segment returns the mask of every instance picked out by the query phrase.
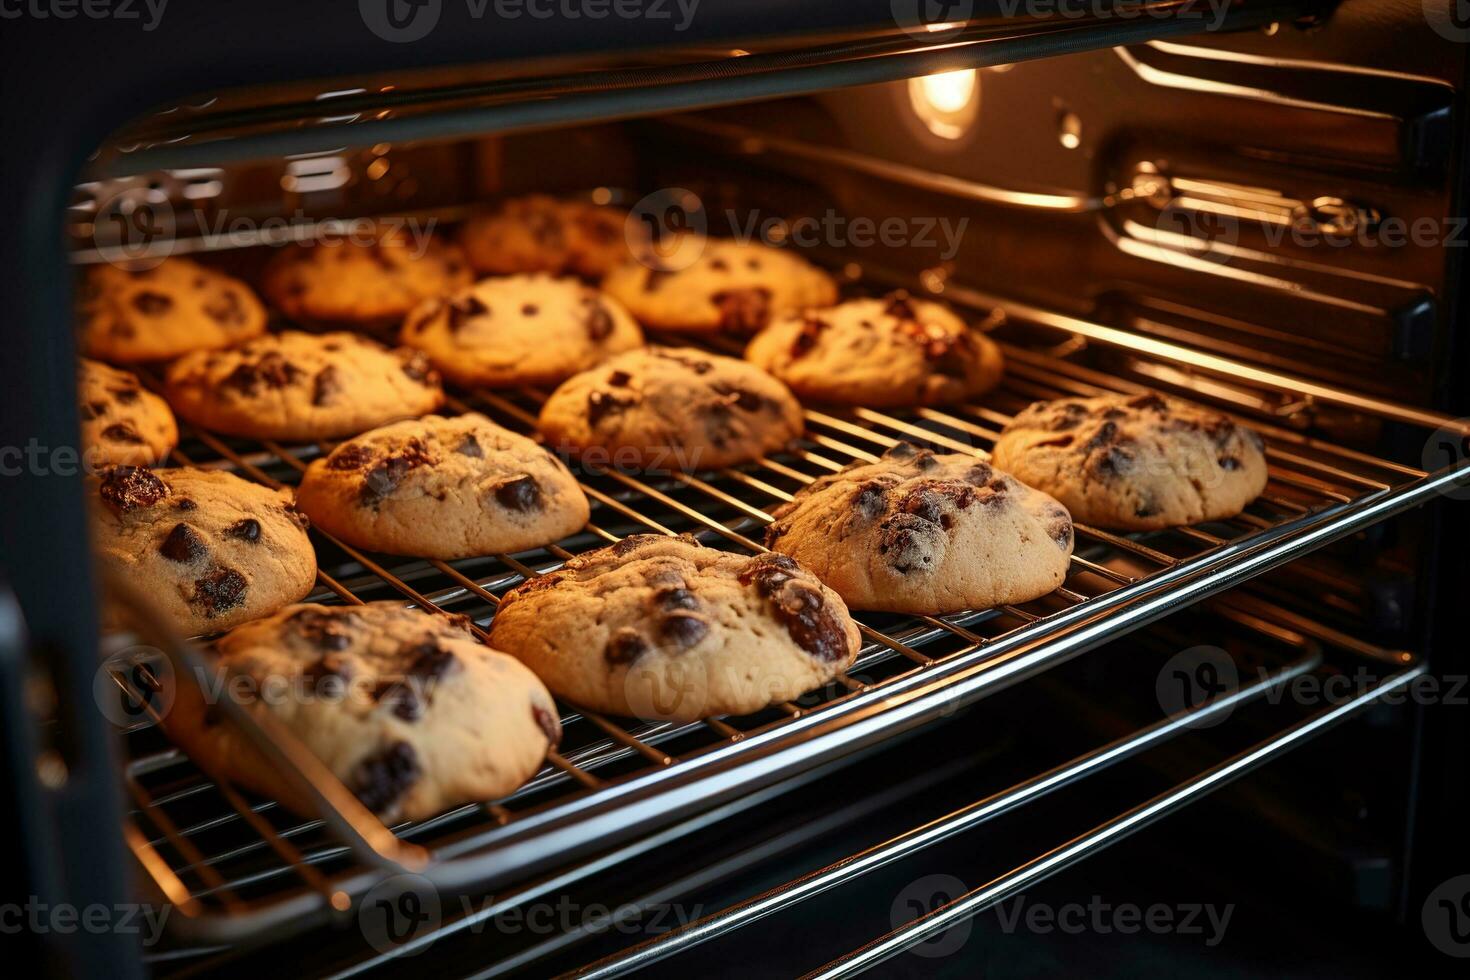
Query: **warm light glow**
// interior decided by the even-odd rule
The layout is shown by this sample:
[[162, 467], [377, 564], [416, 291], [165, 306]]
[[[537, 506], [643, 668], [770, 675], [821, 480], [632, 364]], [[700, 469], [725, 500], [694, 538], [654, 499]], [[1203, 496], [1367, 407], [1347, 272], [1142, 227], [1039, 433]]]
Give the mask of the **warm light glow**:
[[967, 130], [978, 114], [979, 102], [979, 79], [976, 69], [962, 69], [911, 79], [909, 83], [910, 100], [915, 113], [933, 133], [947, 139], [958, 139]]

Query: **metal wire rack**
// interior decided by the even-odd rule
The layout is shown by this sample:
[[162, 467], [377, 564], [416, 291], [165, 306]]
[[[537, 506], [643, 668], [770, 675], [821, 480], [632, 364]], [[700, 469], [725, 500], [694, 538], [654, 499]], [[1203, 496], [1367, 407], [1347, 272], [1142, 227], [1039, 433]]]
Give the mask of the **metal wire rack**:
[[[982, 456], [1013, 414], [1036, 399], [1155, 390], [1210, 403], [1254, 426], [1266, 438], [1270, 480], [1263, 495], [1237, 518], [1134, 536], [1078, 525], [1076, 550], [1065, 586], [1033, 602], [939, 617], [859, 614], [864, 645], [854, 666], [826, 687], [752, 715], [684, 724], [635, 722], [561, 705], [564, 741], [539, 774], [507, 798], [392, 827], [387, 848], [363, 846], [373, 830], [338, 812], [306, 820], [210, 776], [147, 730], [134, 731], [124, 779], [133, 804], [124, 833], [159, 894], [178, 907], [180, 932], [197, 940], [229, 942], [288, 932], [351, 911], [354, 901], [388, 870], [408, 867], [448, 890], [499, 887], [637, 839], [720, 806], [740, 806], [758, 790], [876, 745], [1162, 616], [1417, 504], [1470, 475], [1465, 464], [1434, 473], [1324, 441], [1264, 418], [1283, 415], [1280, 393], [1336, 404], [1390, 421], [1434, 429], [1451, 421], [1404, 406], [1386, 406], [1089, 323], [978, 297], [953, 287], [946, 295], [955, 302], [1005, 313], [1018, 336], [1003, 344], [1009, 371], [1002, 386], [973, 405], [897, 412], [810, 409], [801, 443], [742, 468], [661, 476], [574, 468], [593, 508], [584, 531], [539, 551], [447, 562], [366, 554], [314, 529], [320, 569], [313, 600], [353, 603], [393, 597], [422, 608], [469, 615], [482, 639], [502, 595], [521, 580], [554, 570], [575, 553], [637, 533], [692, 533], [708, 546], [754, 552], [770, 511], [815, 478], [855, 460], [872, 460], [900, 439]], [[225, 468], [272, 486], [292, 485], [312, 458], [333, 448], [246, 441], [188, 428], [176, 462]], [[484, 412], [510, 428], [528, 431], [545, 390], [458, 391], [449, 410]], [[1096, 348], [1129, 356], [1133, 371], [1109, 374], [1087, 363]], [[1359, 644], [1357, 652], [1404, 667], [1410, 660]]]

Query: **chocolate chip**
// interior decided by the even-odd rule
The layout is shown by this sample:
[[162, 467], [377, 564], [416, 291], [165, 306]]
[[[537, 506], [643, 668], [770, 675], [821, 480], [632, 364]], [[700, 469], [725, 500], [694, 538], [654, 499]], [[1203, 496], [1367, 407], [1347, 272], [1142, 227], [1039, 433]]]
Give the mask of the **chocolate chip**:
[[145, 440], [129, 423], [121, 422], [107, 426], [102, 432], [102, 437], [110, 441], [134, 444], [143, 444]]
[[[1064, 403], [1059, 408], [1055, 416], [1047, 427], [1049, 431], [1057, 432], [1075, 428], [1089, 413], [1085, 406], [1075, 403]], [[1031, 408], [1044, 407], [1044, 403], [1039, 403]]]
[[614, 328], [614, 322], [610, 313], [602, 305], [598, 304], [590, 308], [586, 327], [589, 337], [594, 341], [599, 342], [610, 336]]
[[376, 505], [382, 498], [392, 494], [398, 487], [405, 475], [414, 469], [434, 462], [421, 442], [416, 438], [408, 441], [404, 448], [388, 456], [367, 472], [359, 492], [359, 502], [368, 505]]
[[607, 385], [615, 387], [625, 387], [631, 382], [631, 376], [628, 372], [621, 370], [615, 370], [608, 376]]
[[225, 536], [253, 543], [259, 541], [261, 534], [261, 527], [258, 521], [252, 518], [245, 518], [233, 524], [225, 530]]
[[920, 486], [909, 491], [899, 503], [898, 510], [916, 517], [931, 524], [939, 524], [943, 512], [939, 496], [932, 487]]
[[229, 326], [243, 324], [246, 320], [246, 314], [239, 298], [233, 290], [226, 289], [203, 305], [204, 313], [222, 326]]
[[605, 392], [594, 391], [588, 394], [588, 424], [594, 428], [607, 416], [611, 414], [620, 414], [637, 402], [631, 399]]
[[205, 555], [207, 551], [206, 544], [200, 535], [185, 523], [177, 523], [159, 548], [160, 554], [172, 561], [182, 563], [191, 562]]
[[357, 469], [372, 461], [375, 457], [375, 453], [371, 448], [358, 444], [349, 443], [340, 447], [331, 457], [328, 463], [328, 468], [339, 471]]
[[99, 493], [103, 501], [122, 512], [154, 505], [167, 496], [170, 490], [163, 481], [146, 468], [131, 466], [118, 466], [108, 471], [100, 483]]
[[914, 514], [900, 513], [886, 520], [880, 529], [879, 542], [879, 553], [884, 555], [895, 570], [903, 574], [932, 565], [934, 557], [932, 549], [934, 536], [942, 532], [938, 525]]
[[316, 406], [324, 405], [342, 390], [340, 373], [335, 365], [326, 365], [316, 376], [314, 381], [312, 403]]
[[174, 304], [172, 298], [160, 293], [149, 291], [142, 291], [134, 295], [132, 302], [133, 307], [140, 313], [152, 316], [162, 315], [171, 309]]
[[710, 260], [708, 264], [711, 270], [720, 271], [728, 271], [728, 263], [722, 258], [717, 257]]
[[693, 614], [684, 612], [677, 612], [665, 618], [660, 625], [660, 633], [663, 638], [685, 649], [695, 646], [708, 634], [709, 626], [703, 619]]
[[456, 333], [461, 330], [466, 320], [472, 316], [489, 315], [491, 311], [489, 307], [475, 295], [469, 294], [455, 299], [448, 304], [447, 311], [447, 320], [450, 331]]
[[386, 812], [421, 778], [421, 769], [416, 750], [406, 742], [398, 741], [376, 754], [368, 757], [358, 764], [348, 781], [348, 786], [368, 810], [379, 814]]
[[474, 458], [483, 458], [484, 454], [481, 446], [474, 433], [466, 433], [455, 450], [459, 454]]
[[1157, 515], [1160, 511], [1156, 501], [1149, 498], [1139, 502], [1135, 507], [1135, 516], [1141, 518], [1147, 518]]
[[700, 358], [693, 358], [671, 350], [652, 348], [647, 351], [661, 359], [674, 362], [697, 374], [702, 375], [712, 370], [713, 366], [710, 361]]
[[852, 498], [852, 506], [856, 512], [869, 519], [875, 518], [883, 513], [886, 509], [886, 499], [888, 487], [878, 482], [870, 481], [859, 488]]
[[772, 611], [798, 646], [817, 659], [834, 662], [845, 658], [849, 652], [847, 633], [838, 615], [826, 603], [819, 589], [797, 578], [802, 574], [800, 567], [786, 555], [766, 554], [753, 558], [738, 578], [743, 584], [754, 584], [758, 592], [771, 603]]
[[982, 462], [972, 465], [966, 474], [966, 480], [972, 484], [979, 486], [989, 485], [994, 477], [994, 470], [989, 464]]
[[340, 652], [350, 646], [350, 637], [340, 628], [353, 618], [351, 613], [337, 615], [317, 609], [307, 608], [292, 615], [288, 621], [310, 644], [324, 650]]
[[1047, 532], [1061, 550], [1066, 551], [1072, 547], [1074, 534], [1072, 521], [1068, 512], [1058, 505], [1048, 513]]
[[196, 581], [192, 601], [201, 606], [206, 616], [213, 616], [238, 606], [243, 602], [247, 584], [243, 576], [235, 570], [221, 567], [213, 570]]
[[1118, 427], [1115, 421], [1107, 421], [1101, 425], [1091, 439], [1077, 449], [1079, 453], [1087, 454], [1111, 444], [1117, 436]]
[[221, 384], [237, 389], [248, 397], [256, 394], [262, 384], [272, 389], [280, 389], [293, 384], [306, 374], [304, 370], [289, 362], [278, 351], [270, 351], [262, 355], [255, 363], [241, 362]]
[[560, 742], [561, 734], [560, 722], [553, 713], [540, 705], [532, 704], [531, 711], [533, 719], [546, 737], [550, 747], [554, 747]]
[[542, 492], [534, 478], [528, 474], [497, 486], [494, 492], [496, 500], [507, 509], [521, 512], [539, 510], [542, 506]]
[[139, 389], [130, 387], [124, 387], [110, 389], [109, 392], [122, 404], [132, 404], [138, 401], [140, 397]]
[[401, 367], [403, 374], [413, 381], [422, 385], [429, 386], [437, 384], [438, 378], [437, 372], [432, 369], [426, 357], [421, 352], [414, 352], [406, 358]]
[[538, 305], [530, 303], [525, 303], [521, 308], [522, 315], [528, 317], [533, 317], [539, 314], [539, 309]]
[[1096, 472], [1101, 476], [1107, 477], [1127, 474], [1132, 468], [1135, 459], [1130, 451], [1117, 447], [1110, 447], [1104, 455], [1095, 458], [1092, 465]]
[[174, 506], [178, 509], [184, 511], [192, 511], [197, 509], [197, 505], [191, 498], [180, 498], [175, 501]]
[[719, 326], [721, 330], [737, 333], [750, 333], [761, 329], [769, 322], [771, 290], [762, 287], [720, 291], [710, 298], [719, 310]]
[[630, 627], [622, 627], [612, 635], [604, 652], [605, 659], [611, 664], [616, 665], [629, 664], [648, 651], [648, 646], [640, 634]]
[[675, 587], [663, 590], [655, 595], [655, 601], [659, 608], [668, 611], [697, 609], [700, 605], [693, 593], [682, 587]]
[[755, 412], [766, 406], [766, 399], [755, 393], [740, 387], [720, 382], [716, 382], [710, 387], [724, 398], [726, 404], [733, 405], [747, 412]]
[[807, 354], [816, 347], [823, 332], [830, 328], [830, 324], [816, 316], [808, 314], [804, 318], [801, 326], [791, 345], [790, 354], [792, 358], [801, 358]]

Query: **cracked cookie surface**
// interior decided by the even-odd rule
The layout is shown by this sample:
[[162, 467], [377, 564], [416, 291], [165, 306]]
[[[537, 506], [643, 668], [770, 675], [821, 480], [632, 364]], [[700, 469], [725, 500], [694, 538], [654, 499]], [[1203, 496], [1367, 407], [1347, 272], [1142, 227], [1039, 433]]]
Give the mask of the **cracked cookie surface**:
[[116, 364], [131, 364], [172, 359], [192, 351], [226, 348], [263, 334], [268, 320], [264, 307], [247, 285], [233, 277], [183, 257], [170, 257], [154, 268], [132, 272], [107, 264], [91, 267], [83, 278], [79, 303], [79, 344], [85, 355]]
[[748, 713], [816, 688], [850, 665], [859, 650], [859, 632], [838, 595], [788, 557], [771, 554], [749, 557], [703, 547], [690, 538], [640, 534], [570, 560], [561, 568], [509, 591], [492, 621], [491, 643], [521, 659], [557, 694], [583, 707], [625, 716], [676, 721]]
[[344, 443], [309, 466], [297, 491], [300, 507], [319, 528], [355, 546], [377, 551], [445, 560], [520, 551], [549, 544], [584, 528], [589, 515], [588, 501], [576, 481], [560, 460], [529, 438], [510, 431], [475, 413], [449, 418], [435, 416], [400, 422], [372, 430]]
[[163, 391], [178, 415], [207, 429], [230, 435], [301, 442], [349, 436], [396, 419], [419, 416], [438, 408], [444, 399], [438, 375], [421, 353], [402, 348], [390, 350], [360, 335], [343, 332], [318, 334], [286, 330], [226, 351], [198, 352], [179, 359], [168, 370]]
[[78, 358], [78, 390], [82, 459], [91, 468], [119, 464], [148, 465], [162, 461], [178, 443], [178, 430], [172, 413], [164, 399], [144, 388], [136, 375], [87, 358]]
[[538, 424], [553, 449], [579, 454], [589, 465], [626, 467], [659, 471], [708, 469], [740, 464], [781, 448], [804, 431], [801, 407], [783, 384], [751, 364], [692, 348], [651, 347], [622, 354], [565, 382], [546, 400]]
[[445, 298], [427, 301], [405, 320], [400, 342], [424, 352], [445, 377], [464, 387], [555, 384], [618, 353], [640, 347], [644, 338], [636, 322], [617, 302], [577, 280], [537, 274], [488, 278]]
[[1050, 493], [1065, 504], [1080, 523], [1121, 530], [1149, 530], [1235, 516], [1264, 490], [1268, 476], [1263, 443], [1258, 434], [1218, 413], [1153, 394], [1067, 399], [1035, 403], [1016, 415], [996, 442], [993, 461], [1029, 484]]
[[812, 483], [775, 511], [764, 542], [773, 550], [793, 556], [835, 590], [851, 608], [925, 614], [939, 614], [1027, 601], [1052, 591], [1064, 581], [1074, 542], [1071, 518], [1062, 504], [972, 455], [938, 454], [900, 443], [876, 463], [856, 463]]
[[180, 467], [155, 470], [118, 465], [90, 481], [94, 496], [94, 546], [100, 560], [150, 597], [185, 636], [217, 632], [270, 613], [305, 596], [314, 586], [317, 561], [306, 531], [307, 521], [295, 508], [290, 491], [274, 490], [221, 471]]
[[[631, 257], [627, 241], [626, 215], [616, 209], [577, 200], [566, 200], [535, 194], [505, 200], [497, 208], [471, 216], [460, 231], [460, 243], [475, 270], [490, 275], [543, 272], [557, 274], [572, 274], [596, 281]], [[641, 240], [641, 225], [634, 225], [631, 233]]]
[[829, 308], [809, 310], [779, 318], [751, 341], [744, 356], [785, 383], [801, 398], [827, 402], [892, 407], [950, 404], [968, 400], [994, 387], [1002, 377], [1003, 358], [996, 344], [941, 303], [913, 299], [900, 292], [881, 298], [854, 299]]
[[774, 318], [811, 307], [829, 306], [837, 301], [837, 288], [833, 278], [790, 249], [724, 239], [694, 239], [687, 236], [680, 241], [677, 255], [699, 253], [687, 266], [681, 260], [676, 268], [661, 268], [656, 253], [646, 253], [641, 260], [626, 263], [609, 273], [602, 287], [625, 306], [646, 328], [695, 333], [753, 334], [768, 325]]
[[[557, 712], [547, 689], [517, 660], [474, 641], [465, 619], [405, 608], [400, 602], [384, 601], [355, 606], [295, 605], [233, 631], [215, 644], [216, 664], [236, 678], [226, 691], [246, 691], [240, 701], [252, 712], [267, 712], [342, 781], [366, 807], [387, 821], [423, 819], [460, 805], [496, 799], [515, 790], [536, 772], [561, 736]], [[314, 810], [201, 691], [220, 674], [210, 673], [201, 688], [180, 683], [178, 699], [164, 721], [168, 733], [190, 753], [233, 780], [306, 814]]]

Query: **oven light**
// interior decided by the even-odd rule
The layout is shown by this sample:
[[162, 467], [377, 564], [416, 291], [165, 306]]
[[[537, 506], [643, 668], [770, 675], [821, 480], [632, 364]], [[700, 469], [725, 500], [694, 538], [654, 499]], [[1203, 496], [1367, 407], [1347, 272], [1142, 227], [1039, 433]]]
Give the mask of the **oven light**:
[[909, 84], [910, 103], [915, 113], [931, 132], [945, 139], [958, 139], [967, 131], [978, 114], [979, 100], [979, 79], [976, 69], [963, 69], [910, 79]]

